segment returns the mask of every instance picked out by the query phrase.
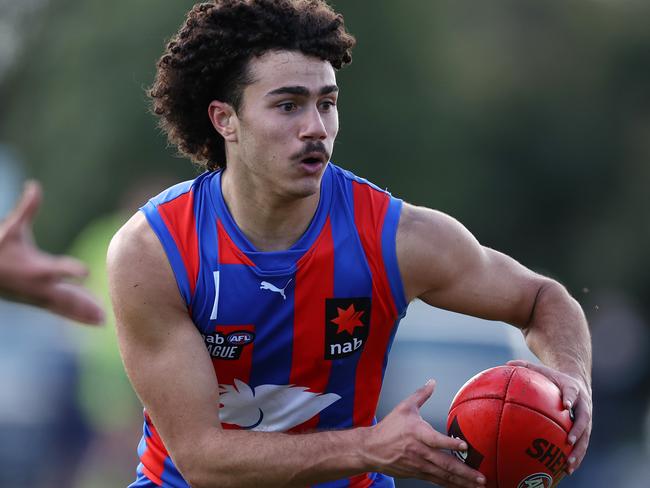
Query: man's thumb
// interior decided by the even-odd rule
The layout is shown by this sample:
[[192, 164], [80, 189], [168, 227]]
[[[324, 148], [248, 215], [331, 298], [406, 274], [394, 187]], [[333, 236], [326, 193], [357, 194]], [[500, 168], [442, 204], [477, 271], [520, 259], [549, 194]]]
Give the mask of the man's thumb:
[[23, 225], [30, 225], [40, 205], [42, 197], [42, 191], [39, 183], [35, 181], [28, 181], [26, 184], [20, 199], [17, 205], [7, 218], [7, 222], [6, 226], [13, 231], [19, 231]]
[[430, 398], [434, 391], [436, 383], [434, 379], [429, 379], [424, 385], [413, 393], [409, 398], [409, 402], [413, 402], [418, 409]]

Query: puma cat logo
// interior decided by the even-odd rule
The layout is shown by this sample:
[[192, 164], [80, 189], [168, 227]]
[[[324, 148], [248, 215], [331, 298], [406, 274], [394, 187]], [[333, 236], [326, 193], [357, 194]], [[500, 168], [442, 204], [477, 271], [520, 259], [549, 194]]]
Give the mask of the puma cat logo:
[[279, 288], [274, 285], [273, 284], [266, 281], [262, 281], [260, 284], [260, 289], [269, 290], [273, 292], [279, 293], [283, 298], [285, 301], [286, 299], [285, 290], [290, 283], [291, 283], [292, 279], [290, 279], [283, 288]]

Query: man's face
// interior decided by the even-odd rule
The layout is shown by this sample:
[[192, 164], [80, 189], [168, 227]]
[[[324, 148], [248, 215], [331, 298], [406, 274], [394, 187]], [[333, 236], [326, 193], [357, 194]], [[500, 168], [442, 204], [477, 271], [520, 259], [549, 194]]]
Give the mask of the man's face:
[[334, 69], [328, 62], [293, 51], [272, 51], [250, 61], [249, 69], [253, 82], [244, 89], [241, 105], [238, 116], [238, 140], [229, 165], [236, 171], [241, 169], [247, 172], [246, 178], [253, 184], [262, 183], [265, 189], [281, 197], [290, 199], [307, 197], [318, 192], [323, 173], [331, 155], [338, 130], [338, 114], [336, 104], [338, 91]]

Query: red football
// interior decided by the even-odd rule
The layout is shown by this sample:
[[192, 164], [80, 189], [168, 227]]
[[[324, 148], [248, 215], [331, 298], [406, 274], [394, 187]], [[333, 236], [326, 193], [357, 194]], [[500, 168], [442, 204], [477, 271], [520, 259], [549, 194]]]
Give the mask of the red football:
[[447, 422], [447, 429], [450, 436], [465, 440], [469, 447], [466, 453], [455, 452], [457, 458], [486, 475], [488, 488], [547, 488], [556, 486], [562, 478], [567, 461], [572, 449], [567, 440], [572, 421], [569, 411], [563, 407], [559, 388], [550, 380], [541, 374], [523, 367], [500, 366], [483, 371], [472, 378], [458, 391], [451, 405]]

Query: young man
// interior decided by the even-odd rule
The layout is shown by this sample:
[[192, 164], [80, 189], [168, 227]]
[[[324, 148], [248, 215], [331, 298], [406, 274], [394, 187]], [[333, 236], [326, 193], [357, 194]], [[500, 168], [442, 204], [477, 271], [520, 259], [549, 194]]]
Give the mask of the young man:
[[100, 324], [104, 319], [104, 312], [98, 302], [82, 285], [69, 280], [78, 280], [87, 276], [87, 269], [84, 264], [68, 256], [53, 256], [43, 252], [36, 247], [32, 239], [31, 228], [32, 221], [39, 207], [41, 199], [41, 188], [36, 182], [28, 182], [19, 203], [0, 225], [0, 296], [15, 301], [32, 304], [77, 321], [89, 324]]
[[501, 253], [482, 247], [462, 225], [440, 212], [408, 205], [329, 162], [338, 129], [336, 70], [349, 62], [354, 39], [345, 32], [342, 18], [320, 0], [221, 0], [195, 6], [160, 60], [151, 97], [172, 143], [208, 170], [196, 179], [173, 187], [153, 199], [119, 231], [110, 245], [108, 262], [121, 351], [130, 378], [146, 409], [136, 487], [309, 486], [393, 486], [392, 476], [418, 478], [450, 487], [484, 486], [485, 478], [444, 451], [466, 449], [465, 443], [437, 432], [419, 416], [419, 408], [434, 391], [431, 380], [376, 424], [374, 415], [390, 343], [408, 303], [417, 296], [431, 305], [513, 324], [522, 329], [530, 347], [547, 366], [535, 366], [559, 384], [565, 404], [575, 408], [577, 419], [568, 439], [576, 444], [569, 472], [578, 466], [586, 450], [591, 427], [590, 340], [582, 310], [558, 283], [533, 273]]

